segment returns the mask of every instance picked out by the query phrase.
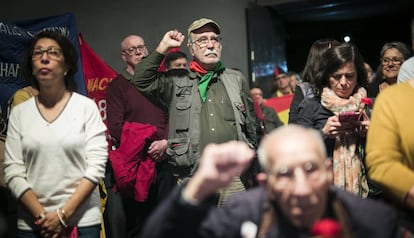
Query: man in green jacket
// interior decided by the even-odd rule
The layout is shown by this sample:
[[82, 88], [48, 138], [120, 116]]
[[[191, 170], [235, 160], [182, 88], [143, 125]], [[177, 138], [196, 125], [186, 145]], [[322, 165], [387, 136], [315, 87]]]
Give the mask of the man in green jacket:
[[[176, 30], [168, 31], [164, 36], [155, 50], [135, 67], [135, 73], [132, 81], [140, 92], [152, 100], [163, 103], [169, 110], [169, 135], [167, 153], [169, 162], [174, 175], [179, 183], [184, 179], [191, 177], [197, 167], [201, 153], [206, 145], [210, 143], [220, 143], [232, 140], [244, 141], [252, 148], [256, 147], [256, 139], [252, 99], [249, 94], [248, 83], [240, 72], [225, 67], [220, 59], [222, 48], [219, 24], [210, 19], [202, 18], [193, 22], [188, 29], [188, 41], [187, 45], [193, 58], [189, 65], [189, 70], [183, 69], [171, 70], [164, 74], [157, 73], [157, 69], [162, 61], [168, 50], [174, 47], [180, 47], [185, 37], [182, 33]], [[245, 189], [239, 176], [231, 185], [220, 193], [219, 204], [223, 204], [228, 195]]]

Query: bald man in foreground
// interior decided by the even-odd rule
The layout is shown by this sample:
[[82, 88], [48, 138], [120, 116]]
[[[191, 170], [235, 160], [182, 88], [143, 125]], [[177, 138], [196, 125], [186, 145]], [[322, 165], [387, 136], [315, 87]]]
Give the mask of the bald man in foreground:
[[327, 158], [323, 141], [319, 133], [312, 129], [308, 129], [295, 125], [289, 125], [277, 129], [264, 138], [258, 150], [259, 160], [265, 172], [258, 175], [260, 186], [232, 196], [224, 207], [218, 208], [208, 202], [218, 190], [226, 186], [248, 166], [255, 154], [245, 143], [233, 141], [221, 144], [210, 144], [204, 150], [200, 163], [200, 167], [189, 182], [170, 196], [154, 213], [144, 228], [141, 237], [240, 237], [308, 237], [315, 235], [321, 222], [330, 222], [338, 237], [399, 237], [400, 233], [395, 213], [392, 209], [381, 203], [371, 200], [361, 198], [332, 186], [332, 170], [330, 162]]

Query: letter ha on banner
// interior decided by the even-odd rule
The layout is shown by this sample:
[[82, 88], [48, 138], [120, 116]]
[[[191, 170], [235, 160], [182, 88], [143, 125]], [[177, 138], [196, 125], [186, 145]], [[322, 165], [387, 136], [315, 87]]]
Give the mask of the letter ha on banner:
[[[65, 35], [73, 44], [78, 54], [79, 54], [78, 33], [74, 14], [70, 13], [36, 19], [26, 20], [15, 22], [9, 22], [0, 18], [0, 111], [5, 123], [7, 120], [7, 104], [10, 99], [17, 90], [24, 87], [28, 84], [24, 79], [20, 77], [20, 67], [24, 53], [34, 35], [39, 32], [46, 30], [55, 31]], [[79, 93], [86, 94], [80, 57], [77, 62], [78, 70], [75, 75], [75, 79]]]
[[114, 70], [99, 57], [91, 48], [84, 39], [79, 32], [79, 36], [78, 36], [81, 54], [82, 64], [87, 93], [87, 96], [95, 101], [98, 106], [103, 121], [107, 126], [107, 117], [106, 110], [107, 106], [106, 101], [106, 92], [108, 84], [117, 76], [117, 72]]

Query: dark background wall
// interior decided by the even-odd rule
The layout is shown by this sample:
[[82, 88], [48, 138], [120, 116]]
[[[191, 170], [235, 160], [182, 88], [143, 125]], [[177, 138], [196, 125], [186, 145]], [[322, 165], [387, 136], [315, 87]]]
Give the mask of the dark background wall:
[[[207, 1], [189, 0], [181, 0], [177, 1], [167, 0], [156, 1], [152, 0], [140, 0], [136, 1], [126, 0], [119, 1], [99, 0], [71, 1], [39, 0], [35, 1], [10, 0], [0, 3], [0, 18], [9, 21], [31, 19], [71, 12], [75, 14], [79, 31], [94, 51], [116, 70], [120, 70], [124, 65], [120, 57], [120, 43], [124, 37], [130, 34], [138, 34], [144, 37], [149, 49], [154, 49], [166, 31], [173, 29], [177, 29], [186, 34], [188, 25], [194, 20], [203, 17], [212, 18], [220, 24], [224, 41], [223, 56], [223, 61], [227, 67], [239, 68], [246, 75], [248, 71], [245, 9], [249, 0], [211, 0]], [[187, 46], [181, 48], [187, 53]]]

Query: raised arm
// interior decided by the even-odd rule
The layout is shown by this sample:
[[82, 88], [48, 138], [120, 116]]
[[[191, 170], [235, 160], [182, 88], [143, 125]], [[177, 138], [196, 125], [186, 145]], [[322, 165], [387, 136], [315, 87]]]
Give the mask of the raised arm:
[[196, 203], [201, 202], [218, 191], [221, 188], [228, 186], [233, 180], [235, 176], [239, 176], [243, 170], [247, 168], [254, 156], [254, 152], [245, 142], [235, 141], [231, 141], [221, 144], [209, 144], [204, 150], [200, 161], [200, 165], [197, 171], [189, 182], [183, 193], [185, 199]]
[[172, 82], [162, 74], [158, 74], [158, 69], [165, 55], [170, 48], [180, 47], [184, 39], [184, 35], [177, 31], [168, 31], [164, 36], [160, 42], [158, 46], [154, 51], [135, 66], [135, 72], [133, 77], [131, 81], [136, 87], [140, 92], [156, 104], [161, 104], [168, 107], [168, 98], [171, 93], [169, 90], [172, 88], [169, 86]]

